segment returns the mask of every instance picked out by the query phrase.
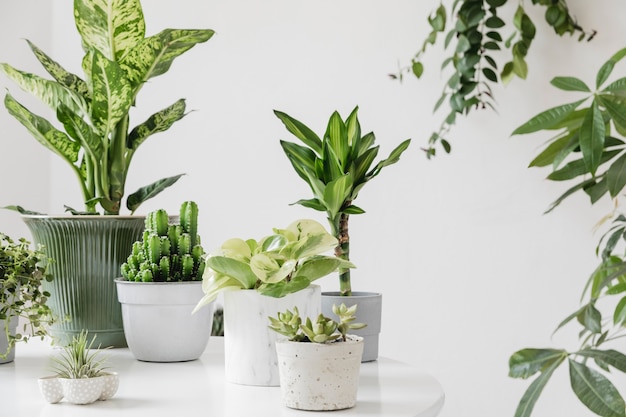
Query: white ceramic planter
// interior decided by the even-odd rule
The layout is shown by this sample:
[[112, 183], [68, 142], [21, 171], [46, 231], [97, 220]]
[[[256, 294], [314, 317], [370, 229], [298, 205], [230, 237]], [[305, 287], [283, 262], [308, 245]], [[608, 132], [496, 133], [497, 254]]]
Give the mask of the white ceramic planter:
[[275, 344], [277, 337], [283, 337], [268, 328], [270, 316], [276, 317], [278, 313], [297, 306], [302, 317], [317, 317], [321, 311], [320, 302], [321, 293], [318, 285], [312, 285], [305, 289], [281, 298], [277, 298], [260, 295], [256, 290], [246, 290], [228, 291], [224, 293], [224, 332], [225, 354], [225, 377], [228, 382], [247, 385], [266, 386], [279, 386], [279, 378]]
[[[5, 330], [6, 320], [0, 320], [0, 354], [5, 354], [8, 349], [8, 339]], [[0, 357], [0, 364], [8, 363], [14, 361], [15, 352], [15, 348], [12, 348], [7, 354], [6, 358]], [[18, 317], [11, 317], [9, 323], [9, 333], [14, 335], [17, 327], [18, 321]]]
[[291, 408], [316, 411], [337, 410], [351, 408], [356, 404], [361, 360], [364, 345], [363, 338], [354, 336], [350, 337], [346, 342], [337, 342], [328, 344], [293, 342], [283, 340], [277, 341], [276, 345], [279, 364], [281, 393], [284, 405]]
[[364, 338], [364, 350], [362, 360], [364, 362], [374, 361], [378, 358], [379, 336], [381, 329], [382, 305], [382, 294], [369, 292], [353, 292], [351, 296], [342, 296], [337, 292], [324, 292], [322, 295], [322, 314], [333, 319], [337, 320], [337, 318], [332, 312], [333, 303], [339, 305], [344, 303], [348, 308], [357, 303], [356, 322], [367, 324], [367, 327], [357, 330], [351, 330], [351, 333]]
[[112, 398], [117, 391], [119, 384], [119, 377], [117, 373], [109, 372], [99, 377], [80, 379], [71, 379], [59, 378], [55, 376], [43, 377], [38, 379], [38, 383], [40, 391], [45, 401], [49, 403], [57, 403], [64, 399], [68, 402], [75, 404], [89, 404], [98, 400], [103, 401]]
[[155, 282], [147, 283], [126, 281], [120, 278], [116, 279], [118, 298], [122, 306], [122, 314], [124, 330], [129, 349], [136, 359], [143, 361], [158, 362], [177, 362], [197, 359], [204, 351], [208, 342], [212, 327], [213, 303], [204, 307], [194, 314], [191, 313], [204, 294], [201, 281], [177, 282]]

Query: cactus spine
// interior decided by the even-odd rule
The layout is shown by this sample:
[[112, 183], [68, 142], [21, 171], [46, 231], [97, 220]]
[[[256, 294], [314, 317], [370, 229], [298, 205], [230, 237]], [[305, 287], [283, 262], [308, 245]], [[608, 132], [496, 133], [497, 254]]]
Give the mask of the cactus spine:
[[127, 260], [121, 267], [121, 273], [124, 278], [130, 281], [156, 282], [201, 280], [205, 267], [204, 256], [205, 252], [200, 244], [200, 238], [197, 233], [198, 225], [198, 208], [195, 202], [189, 201], [181, 204], [180, 215], [180, 224], [170, 224], [167, 212], [163, 208], [147, 214], [145, 222], [145, 229], [142, 240], [133, 244], [132, 251]]

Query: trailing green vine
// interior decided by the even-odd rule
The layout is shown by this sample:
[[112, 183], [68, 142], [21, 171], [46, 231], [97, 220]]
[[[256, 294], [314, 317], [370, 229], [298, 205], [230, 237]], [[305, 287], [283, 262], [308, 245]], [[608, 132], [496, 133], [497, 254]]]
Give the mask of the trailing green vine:
[[[490, 108], [495, 110], [495, 105], [492, 86], [501, 83], [507, 83], [515, 77], [526, 79], [528, 72], [526, 58], [536, 34], [536, 26], [526, 12], [524, 2], [520, 0], [512, 19], [513, 31], [508, 27], [506, 21], [499, 15], [502, 9], [510, 0], [454, 0], [448, 8], [442, 0], [437, 8], [427, 19], [431, 30], [408, 66], [399, 69], [396, 74], [390, 74], [390, 78], [402, 81], [405, 74], [413, 74], [417, 79], [421, 77], [425, 69], [423, 58], [430, 45], [435, 45], [445, 32], [444, 47], [454, 52], [442, 62], [441, 69], [451, 73], [445, 84], [441, 95], [434, 107], [435, 112], [446, 102], [450, 109], [437, 131], [432, 133], [424, 150], [429, 158], [436, 155], [436, 150], [440, 145], [447, 154], [452, 150], [447, 136], [458, 115], [467, 115], [473, 110]], [[578, 41], [594, 39], [595, 31], [586, 31], [577, 22], [570, 11], [566, 0], [532, 0], [533, 4], [545, 8], [545, 20], [558, 36], [578, 34]], [[504, 50], [510, 51], [504, 62], [498, 53]]]

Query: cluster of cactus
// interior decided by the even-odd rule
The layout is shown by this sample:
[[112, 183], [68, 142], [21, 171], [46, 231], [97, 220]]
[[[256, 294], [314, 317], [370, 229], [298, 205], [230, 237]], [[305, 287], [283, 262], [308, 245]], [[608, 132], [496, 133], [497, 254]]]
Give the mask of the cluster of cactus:
[[345, 342], [349, 330], [364, 328], [366, 325], [362, 323], [354, 323], [357, 306], [356, 304], [348, 308], [344, 303], [339, 306], [333, 304], [333, 313], [339, 318], [338, 322], [321, 314], [313, 322], [309, 317], [303, 324], [297, 307], [294, 307], [293, 312], [289, 310], [277, 313], [277, 318], [269, 317], [270, 323], [269, 328], [287, 337], [290, 341], [301, 342], [329, 343], [340, 339]]
[[198, 208], [196, 203], [191, 200], [182, 204], [180, 211], [180, 224], [170, 224], [167, 212], [161, 208], [146, 215], [145, 228], [142, 241], [138, 241], [133, 244], [132, 252], [125, 263], [121, 267], [121, 273], [124, 278], [130, 281], [155, 282], [186, 281], [201, 280], [205, 268], [204, 253], [197, 231]]

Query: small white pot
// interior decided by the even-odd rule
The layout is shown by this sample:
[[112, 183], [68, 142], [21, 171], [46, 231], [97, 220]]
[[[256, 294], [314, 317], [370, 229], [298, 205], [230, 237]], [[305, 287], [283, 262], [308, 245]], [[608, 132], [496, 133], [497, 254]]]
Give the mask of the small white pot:
[[75, 404], [87, 404], [95, 402], [97, 400], [103, 401], [112, 398], [117, 391], [119, 384], [119, 377], [117, 373], [113, 372], [106, 372], [102, 376], [93, 378], [73, 379], [60, 378], [56, 376], [52, 376], [42, 377], [38, 379], [38, 383], [40, 391], [45, 401], [52, 404], [60, 402], [64, 398], [69, 402]]
[[317, 317], [321, 310], [321, 295], [320, 286], [312, 285], [304, 289], [281, 298], [268, 297], [260, 294], [255, 290], [240, 290], [228, 291], [224, 293], [224, 323], [225, 377], [228, 382], [246, 385], [265, 386], [279, 386], [278, 364], [276, 355], [275, 342], [280, 335], [268, 328], [269, 323], [268, 316], [276, 317], [278, 312], [283, 312], [288, 309], [293, 311], [294, 305], [298, 307], [301, 317]]
[[122, 305], [122, 314], [124, 330], [129, 349], [136, 359], [143, 361], [158, 362], [177, 362], [197, 359], [204, 351], [208, 342], [212, 327], [213, 303], [204, 307], [194, 314], [192, 312], [196, 305], [204, 295], [201, 281], [169, 282], [131, 282], [118, 278], [116, 282], [118, 299]]
[[303, 410], [320, 411], [339, 410], [353, 407], [356, 403], [359, 379], [359, 373], [364, 344], [362, 337], [349, 336], [347, 342], [337, 342], [326, 344], [298, 342], [292, 342], [284, 340], [277, 341], [276, 346], [279, 362], [280, 382], [283, 404], [288, 407]]

